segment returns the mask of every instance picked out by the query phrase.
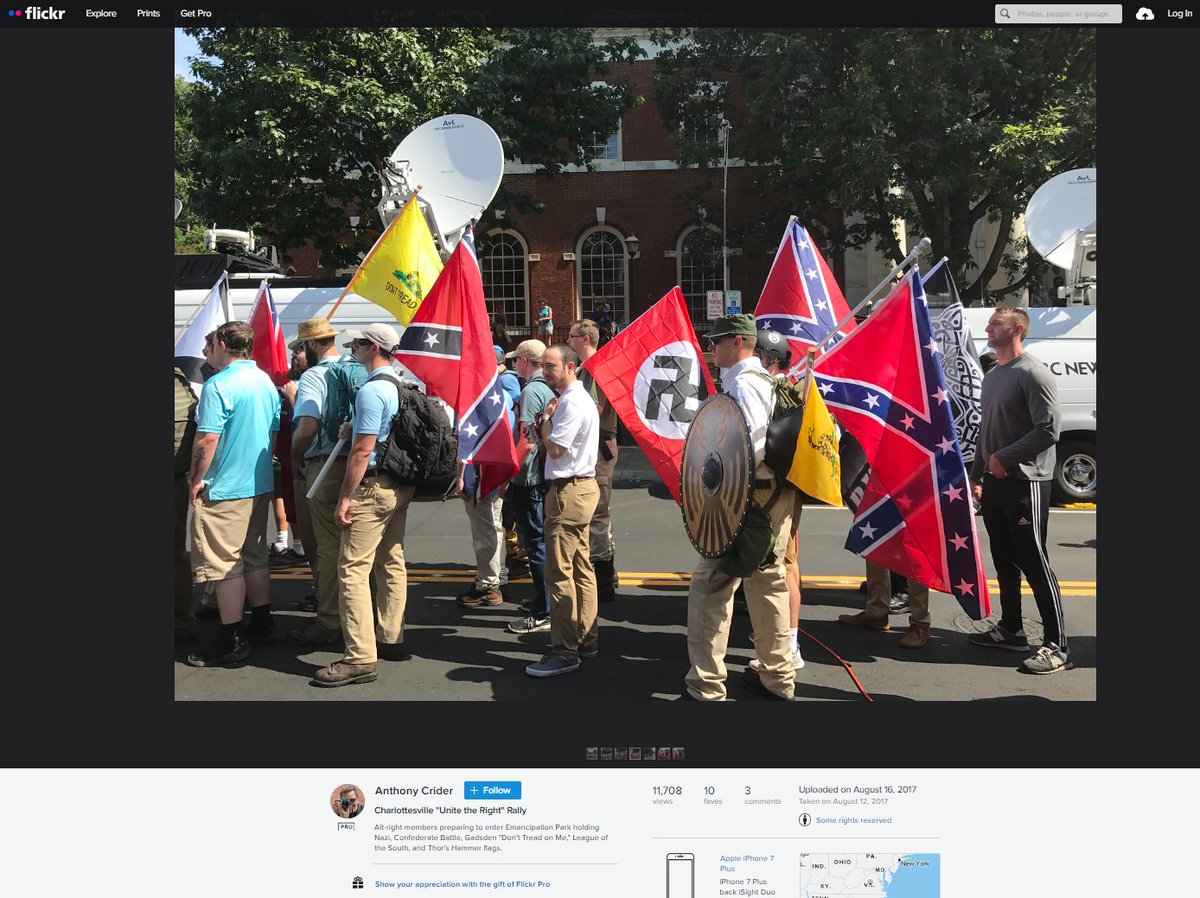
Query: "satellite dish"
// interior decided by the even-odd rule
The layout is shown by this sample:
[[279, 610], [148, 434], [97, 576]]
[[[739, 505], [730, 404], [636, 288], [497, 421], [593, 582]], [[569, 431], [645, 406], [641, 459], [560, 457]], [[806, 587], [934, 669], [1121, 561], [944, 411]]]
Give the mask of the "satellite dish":
[[1097, 177], [1095, 167], [1068, 171], [1052, 178], [1038, 188], [1029, 201], [1026, 212], [1025, 225], [1029, 241], [1046, 260], [1059, 268], [1070, 269], [1073, 264], [1078, 237], [1095, 232], [1096, 220], [1096, 189]]
[[178, 198], [174, 198], [174, 218], [177, 219], [182, 209], [182, 203]]
[[419, 186], [419, 197], [435, 225], [435, 232], [440, 237], [453, 235], [482, 214], [495, 196], [503, 176], [504, 156], [500, 138], [488, 124], [473, 116], [456, 114], [437, 118], [420, 125], [404, 138], [388, 160], [391, 178], [384, 176], [385, 196], [379, 207], [382, 215], [389, 200], [388, 188], [403, 195], [404, 200]]

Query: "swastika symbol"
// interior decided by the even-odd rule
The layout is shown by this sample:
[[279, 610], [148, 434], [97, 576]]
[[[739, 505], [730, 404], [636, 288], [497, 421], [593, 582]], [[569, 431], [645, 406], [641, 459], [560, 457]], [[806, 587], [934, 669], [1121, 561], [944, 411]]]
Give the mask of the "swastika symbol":
[[689, 423], [694, 417], [697, 409], [688, 407], [687, 400], [697, 398], [699, 393], [698, 385], [691, 382], [692, 359], [668, 355], [658, 355], [653, 360], [657, 369], [674, 369], [675, 376], [670, 379], [656, 378], [650, 381], [650, 391], [646, 405], [646, 418], [653, 420], [658, 419], [665, 396], [669, 395], [668, 419], [678, 423]]

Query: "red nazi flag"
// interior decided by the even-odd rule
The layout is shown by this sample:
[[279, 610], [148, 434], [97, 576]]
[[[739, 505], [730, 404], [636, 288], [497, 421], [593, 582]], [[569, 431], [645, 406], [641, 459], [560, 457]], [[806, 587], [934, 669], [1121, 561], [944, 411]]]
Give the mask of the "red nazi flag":
[[677, 501], [680, 502], [680, 464], [687, 430], [701, 403], [716, 390], [693, 328], [682, 291], [677, 286], [602, 347], [583, 365], [592, 373], [598, 385]]

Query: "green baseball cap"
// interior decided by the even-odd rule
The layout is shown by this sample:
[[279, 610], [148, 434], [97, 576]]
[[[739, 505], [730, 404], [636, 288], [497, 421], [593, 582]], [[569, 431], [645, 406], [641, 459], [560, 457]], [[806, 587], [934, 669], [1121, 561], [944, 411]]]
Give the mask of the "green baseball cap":
[[727, 315], [717, 319], [713, 326], [706, 335], [709, 339], [731, 335], [740, 335], [750, 337], [756, 336], [757, 332], [756, 322], [753, 315], [746, 313]]

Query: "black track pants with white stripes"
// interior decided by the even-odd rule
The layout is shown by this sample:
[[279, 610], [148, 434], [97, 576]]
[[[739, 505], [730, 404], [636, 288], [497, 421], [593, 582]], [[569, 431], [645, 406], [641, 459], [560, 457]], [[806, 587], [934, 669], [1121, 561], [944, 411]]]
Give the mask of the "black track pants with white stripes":
[[993, 561], [1000, 589], [1001, 624], [1009, 633], [1022, 630], [1021, 577], [1023, 573], [1034, 595], [1043, 625], [1046, 643], [1053, 643], [1068, 651], [1059, 584], [1049, 562], [1046, 546], [1049, 512], [1050, 482], [1031, 481], [1011, 476], [1001, 479], [985, 473], [983, 480], [981, 512], [989, 537]]

